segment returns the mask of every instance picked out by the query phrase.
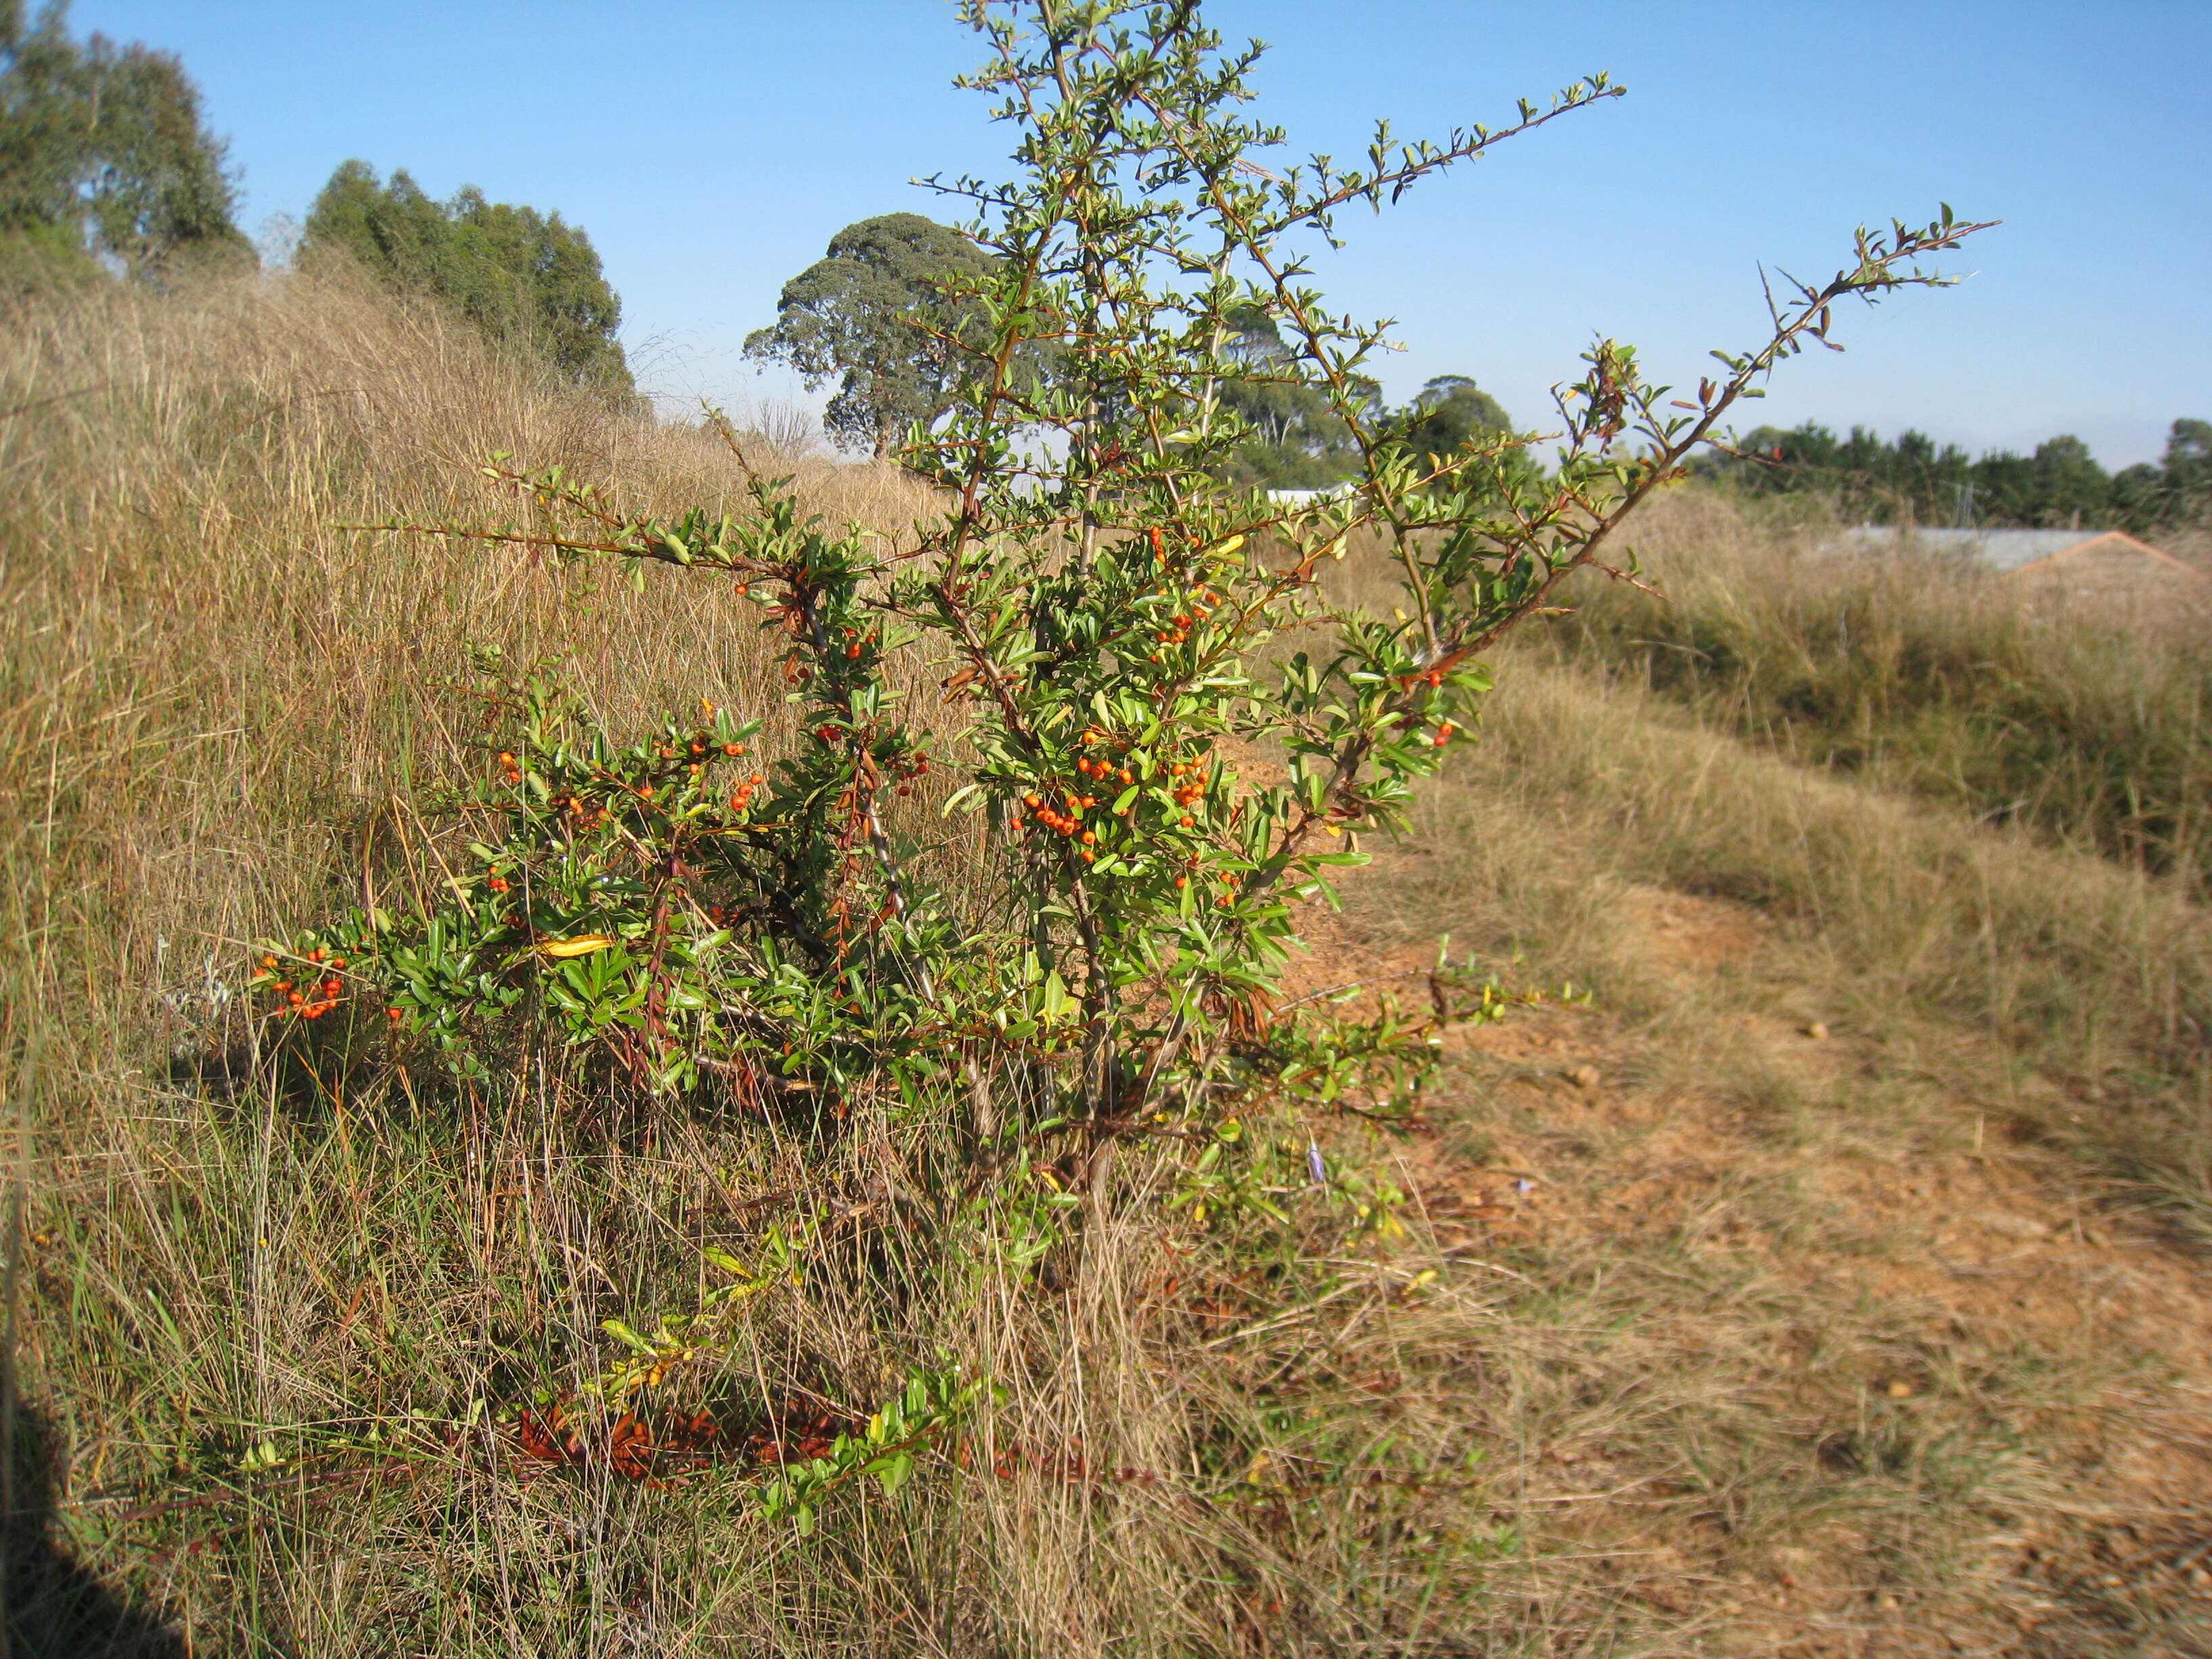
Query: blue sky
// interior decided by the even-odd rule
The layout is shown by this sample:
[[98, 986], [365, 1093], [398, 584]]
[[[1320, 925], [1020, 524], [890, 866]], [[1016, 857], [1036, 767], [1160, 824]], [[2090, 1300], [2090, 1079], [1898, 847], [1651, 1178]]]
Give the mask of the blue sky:
[[[1500, 149], [1476, 167], [1423, 187], [1391, 215], [1348, 220], [1350, 246], [1316, 273], [1339, 308], [1399, 319], [1385, 389], [1402, 398], [1434, 374], [1470, 374], [1523, 422], [1538, 422], [1595, 331], [1638, 343], [1648, 368], [1694, 382], [1709, 347], [1753, 344], [1760, 331], [1759, 260], [1808, 276], [1832, 270], [1857, 222], [1932, 217], [1939, 202], [2003, 223], [1949, 263], [1972, 279], [1949, 293], [1908, 295], [1838, 329], [1849, 351], [1797, 360], [1750, 419], [1917, 428], [1978, 450], [2078, 433], [2112, 466], [2154, 456], [2172, 417], [2212, 416], [2212, 334], [2202, 311], [2212, 263], [2206, 160], [2212, 153], [2212, 7], [2201, 0], [1918, 0], [1504, 4], [1480, 0], [1212, 0], [1211, 21], [1273, 45], [1257, 76], [1263, 114], [1291, 128], [1291, 149], [1355, 155], [1377, 114], [1409, 136], [1489, 121], [1593, 70], [1609, 69], [1630, 95]], [[407, 168], [436, 195], [473, 182], [495, 198], [556, 209], [588, 229], [625, 304], [625, 336], [647, 382], [665, 393], [743, 403], [793, 394], [783, 376], [757, 376], [738, 356], [744, 334], [771, 319], [777, 289], [849, 221], [901, 209], [957, 217], [908, 182], [933, 170], [1003, 176], [1010, 136], [948, 82], [982, 55], [945, 0], [583, 3], [581, 0], [367, 0], [351, 6], [271, 0], [76, 0], [74, 25], [179, 51], [244, 172], [246, 227], [305, 207], [339, 161]]]

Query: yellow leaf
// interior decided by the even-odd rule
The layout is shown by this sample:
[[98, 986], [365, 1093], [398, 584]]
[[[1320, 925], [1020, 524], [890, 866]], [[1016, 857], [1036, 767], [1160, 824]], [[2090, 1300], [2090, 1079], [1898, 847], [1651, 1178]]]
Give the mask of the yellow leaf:
[[534, 947], [538, 953], [548, 959], [562, 960], [583, 957], [616, 946], [619, 942], [615, 939], [605, 935], [589, 934], [559, 939], [540, 940]]
[[1246, 539], [1244, 534], [1239, 533], [1230, 537], [1212, 549], [1212, 552], [1217, 556], [1224, 556], [1233, 554], [1243, 546]]

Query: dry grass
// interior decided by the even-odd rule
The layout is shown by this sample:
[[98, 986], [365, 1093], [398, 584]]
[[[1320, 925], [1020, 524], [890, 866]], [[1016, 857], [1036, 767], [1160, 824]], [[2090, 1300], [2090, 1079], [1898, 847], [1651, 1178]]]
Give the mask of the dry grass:
[[[1168, 1166], [1133, 1156], [1073, 1249], [1026, 1272], [990, 1247], [1019, 1190], [957, 1203], [928, 1116], [870, 1108], [846, 1124], [635, 1114], [526, 1073], [450, 1102], [397, 1071], [315, 1078], [209, 1045], [243, 940], [317, 914], [404, 822], [409, 798], [470, 768], [466, 703], [439, 688], [477, 639], [524, 659], [558, 648], [616, 725], [696, 698], [773, 706], [768, 663], [726, 596], [342, 530], [343, 523], [480, 514], [471, 469], [495, 447], [610, 477], [642, 497], [714, 500], [734, 483], [726, 455], [693, 435], [509, 377], [434, 317], [290, 283], [161, 303], [106, 294], [12, 319], [0, 356], [6, 617], [0, 815], [9, 868], [7, 1053], [29, 1140], [15, 1370], [22, 1389], [11, 1652], [374, 1654], [1549, 1654], [2200, 1651], [2187, 1534], [2203, 1526], [2202, 1294], [2189, 1261], [2112, 1208], [2112, 1172], [2203, 1199], [2204, 939], [2197, 911], [2142, 875], [1810, 772], [1686, 723], [1648, 694], [1517, 659], [1482, 749], [1431, 801], [1416, 843], [1356, 890], [1348, 921], [1315, 918], [1315, 979], [1351, 979], [1417, 957], [1435, 934], [1599, 988], [1600, 1012], [1536, 1016], [1466, 1043], [1423, 1131], [1317, 1126], [1335, 1169], [1391, 1177], [1412, 1196], [1394, 1238], [1309, 1199], [1292, 1225], [1165, 1223], [1151, 1199]], [[895, 1498], [848, 1494], [810, 1539], [763, 1518], [738, 1470], [655, 1490], [594, 1468], [529, 1474], [488, 1413], [605, 1363], [605, 1317], [644, 1325], [697, 1294], [702, 1243], [752, 1252], [765, 1226], [814, 1213], [821, 1229], [805, 1285], [751, 1302], [726, 1354], [671, 1386], [738, 1419], [805, 1390], [864, 1408], [915, 1364], [951, 1359], [1001, 1383], [969, 1465], [938, 1459]], [[804, 463], [822, 509], [894, 526], [925, 504], [884, 475]], [[307, 1455], [254, 1477], [238, 1456], [261, 1439]], [[334, 1449], [381, 1425], [404, 1456]]]
[[1938, 560], [1824, 554], [1832, 524], [1754, 520], [1716, 494], [1691, 489], [1654, 503], [1631, 537], [1662, 599], [1624, 584], [1592, 584], [1572, 616], [1552, 623], [1544, 635], [1560, 653], [1607, 674], [1639, 683], [1694, 710], [1704, 724], [1760, 742], [1792, 759], [1967, 809], [1989, 821], [2025, 823], [2062, 842], [2094, 848], [2203, 889], [2212, 860], [2212, 582], [2153, 571], [2135, 583], [2079, 592], [2069, 583], [1981, 575]]

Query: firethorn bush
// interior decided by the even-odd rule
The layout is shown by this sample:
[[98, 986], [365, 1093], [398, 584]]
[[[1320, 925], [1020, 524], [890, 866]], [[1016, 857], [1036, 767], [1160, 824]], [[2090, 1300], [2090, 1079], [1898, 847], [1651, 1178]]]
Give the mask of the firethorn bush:
[[[1682, 392], [1645, 379], [1631, 349], [1601, 339], [1559, 397], [1555, 433], [1485, 435], [1441, 459], [1402, 442], [1370, 400], [1367, 368], [1384, 331], [1331, 313], [1308, 282], [1308, 260], [1353, 210], [1376, 210], [1503, 142], [1618, 95], [1598, 75], [1504, 125], [1400, 143], [1383, 125], [1358, 163], [1274, 159], [1285, 135], [1244, 113], [1255, 48], [1228, 52], [1189, 3], [969, 0], [963, 12], [994, 55], [968, 80], [1018, 137], [1016, 181], [931, 180], [973, 211], [966, 233], [992, 258], [945, 278], [948, 313], [981, 320], [939, 343], [966, 365], [951, 412], [908, 434], [899, 463], [934, 487], [932, 512], [893, 536], [808, 518], [787, 481], [755, 469], [738, 507], [635, 514], [563, 471], [495, 458], [485, 476], [515, 502], [502, 522], [418, 526], [544, 557], [665, 565], [745, 594], [777, 643], [791, 714], [700, 708], [627, 744], [596, 727], [551, 665], [484, 680], [495, 726], [481, 786], [445, 806], [461, 847], [437, 901], [397, 914], [374, 904], [263, 956], [259, 981], [304, 1042], [386, 1040], [472, 1075], [524, 1052], [561, 1054], [615, 1085], [805, 1116], [827, 1131], [865, 1106], [926, 1126], [959, 1186], [1057, 1172], [1002, 1249], [1031, 1261], [1110, 1189], [1114, 1149], [1138, 1137], [1180, 1163], [1164, 1200], [1188, 1214], [1276, 1213], [1299, 1190], [1353, 1192], [1361, 1225], [1389, 1208], [1387, 1183], [1338, 1182], [1295, 1118], [1315, 1109], [1403, 1115], [1428, 1075], [1443, 1024], [1497, 1017], [1516, 997], [1474, 966], [1438, 969], [1420, 1015], [1279, 1006], [1299, 915], [1477, 728], [1492, 647], [1583, 568], [1634, 580], [1616, 533], [1784, 358], [1828, 338], [1837, 303], [1943, 280], [1917, 263], [1978, 228], [1953, 218], [1859, 234], [1848, 264], [1778, 302], [1766, 337]], [[1359, 465], [1340, 491], [1291, 503], [1222, 481], [1249, 431], [1221, 392], [1255, 374], [1317, 392], [1344, 423]], [[1351, 552], [1395, 573], [1387, 609], [1332, 601], [1322, 577]], [[1256, 371], [1231, 348], [1255, 315], [1275, 325], [1291, 353]], [[834, 1478], [821, 1473], [778, 1486], [783, 1506]]]

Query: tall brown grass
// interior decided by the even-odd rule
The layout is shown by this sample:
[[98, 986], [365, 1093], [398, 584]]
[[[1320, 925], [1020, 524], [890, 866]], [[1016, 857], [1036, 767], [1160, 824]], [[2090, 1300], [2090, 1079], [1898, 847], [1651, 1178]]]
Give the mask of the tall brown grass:
[[[77, 1567], [15, 1581], [11, 1652], [192, 1651], [301, 1655], [1609, 1653], [1694, 1641], [1712, 1618], [1676, 1601], [1691, 1559], [1733, 1572], [1842, 1516], [1893, 1541], [1888, 1571], [1938, 1577], [1997, 1505], [2045, 1490], [2009, 1453], [2031, 1418], [1961, 1405], [1891, 1464], [1831, 1471], [1743, 1370], [1789, 1328], [1821, 1328], [1846, 1355], [1906, 1346], [1902, 1316], [1819, 1296], [1679, 1239], [1445, 1254], [1413, 1204], [1401, 1240], [1351, 1234], [1312, 1207], [1295, 1224], [1163, 1230], [1153, 1200], [1170, 1166], [1132, 1155], [1075, 1249], [1026, 1268], [990, 1251], [991, 1218], [921, 1201], [927, 1127], [886, 1107], [844, 1124], [620, 1114], [528, 1072], [447, 1100], [402, 1070], [289, 1075], [254, 1050], [228, 997], [247, 940], [322, 914], [410, 823], [414, 801], [478, 763], [462, 678], [472, 642], [523, 663], [553, 652], [617, 728], [702, 698], [773, 714], [782, 693], [746, 609], [730, 598], [349, 525], [478, 520], [500, 510], [474, 472], [489, 450], [569, 465], [643, 501], [716, 504], [738, 483], [729, 453], [702, 434], [516, 376], [442, 317], [341, 287], [289, 282], [159, 298], [102, 289], [26, 305], [0, 334], [0, 812], [7, 1056], [20, 1139], [13, 1382], [51, 1454], [14, 1500]], [[1523, 657], [1478, 758], [1429, 802], [1419, 902], [1375, 887], [1392, 927], [1597, 980], [1617, 1008], [1686, 1028], [1698, 1006], [1644, 975], [1610, 895], [1633, 880], [1729, 892], [1788, 915], [1853, 1019], [1901, 1022], [1921, 1047], [2057, 1079], [2050, 1130], [2097, 1101], [2116, 1114], [2091, 1152], [2179, 1188], [2202, 1180], [2201, 1106], [2176, 1091], [2206, 971], [2196, 913], [2147, 878], [1803, 772], [1681, 720], [1656, 698]], [[801, 1538], [727, 1474], [657, 1491], [593, 1468], [527, 1479], [491, 1419], [539, 1388], [569, 1388], [610, 1358], [603, 1318], [646, 1326], [698, 1295], [702, 1243], [748, 1252], [766, 1224], [813, 1213], [822, 1230], [805, 1285], [766, 1296], [682, 1396], [741, 1413], [808, 1393], [865, 1409], [915, 1364], [957, 1363], [999, 1383], [970, 1465], [938, 1459], [896, 1498], [848, 1501]], [[821, 511], [896, 530], [930, 502], [890, 475], [787, 454]], [[1346, 1121], [1313, 1126], [1333, 1161], [1379, 1170], [1422, 1150]], [[1609, 1509], [1559, 1449], [1602, 1442], [1634, 1506]], [[334, 1450], [375, 1430], [404, 1456]], [[240, 1460], [265, 1441], [283, 1462], [257, 1474]]]
[[[1431, 799], [1427, 834], [1449, 845], [1566, 841], [1577, 878], [1536, 911], [1549, 937], [1529, 946], [1556, 952], [1577, 912], [1606, 908], [1606, 879], [1736, 899], [1788, 924], [1799, 974], [1837, 1017], [1938, 1079], [1962, 1110], [1989, 1109], [2078, 1149], [2111, 1173], [2181, 1202], [2179, 1217], [2201, 1237], [2212, 1237], [2212, 916], [2176, 884], [2112, 861], [1793, 764], [1726, 734], [1701, 729], [1663, 695], [1579, 668], [1553, 668], [1522, 655], [1488, 708], [1485, 742], [1455, 787]], [[1600, 990], [1634, 1003], [1639, 977], [1614, 954]]]
[[2203, 890], [2212, 876], [2212, 581], [2146, 567], [2140, 581], [2077, 594], [2068, 582], [1989, 574], [1940, 559], [1834, 553], [1832, 523], [1751, 517], [1719, 494], [1691, 489], [1659, 501], [1631, 529], [1656, 592], [1625, 584], [1592, 584], [1546, 634], [1559, 652], [1611, 676], [1632, 679], [1693, 710], [1703, 723], [1766, 745], [1793, 760], [1960, 806], [1989, 821], [2025, 823], [2062, 842], [2089, 847]]
[[[444, 1103], [398, 1070], [301, 1077], [257, 1053], [228, 998], [247, 943], [341, 902], [428, 790], [478, 765], [462, 678], [472, 644], [524, 663], [553, 652], [615, 727], [701, 698], [773, 714], [781, 691], [737, 602], [357, 526], [487, 517], [476, 468], [494, 448], [608, 479], [635, 499], [717, 504], [738, 481], [728, 454], [696, 434], [514, 376], [447, 319], [344, 289], [291, 281], [158, 298], [111, 289], [47, 299], [11, 316], [0, 363], [5, 630], [0, 750], [9, 1058], [19, 1090], [22, 1210], [13, 1382], [52, 1456], [21, 1508], [86, 1568], [15, 1583], [11, 1651], [94, 1652], [188, 1632], [199, 1650], [319, 1654], [612, 1651], [1164, 1653], [1257, 1651], [1264, 1626], [1323, 1649], [1371, 1639], [1419, 1645], [1480, 1620], [1497, 1574], [1540, 1583], [1545, 1559], [1456, 1486], [1395, 1498], [1340, 1473], [1367, 1461], [1459, 1456], [1468, 1423], [1449, 1366], [1488, 1311], [1472, 1284], [1393, 1316], [1393, 1343], [1432, 1354], [1401, 1451], [1327, 1380], [1275, 1407], [1251, 1389], [1265, 1349], [1194, 1347], [1218, 1329], [1160, 1286], [1181, 1279], [1255, 1323], [1328, 1285], [1343, 1312], [1395, 1309], [1408, 1268], [1342, 1254], [1333, 1232], [1270, 1243], [1269, 1295], [1233, 1231], [1170, 1257], [1146, 1221], [1158, 1165], [1127, 1161], [1127, 1209], [1109, 1206], [1046, 1281], [977, 1246], [1003, 1228], [915, 1209], [910, 1176], [934, 1150], [890, 1109], [845, 1126], [623, 1118], [539, 1075], [517, 1075]], [[539, 1482], [521, 1478], [491, 1419], [543, 1388], [573, 1388], [608, 1358], [605, 1317], [648, 1326], [699, 1293], [702, 1242], [749, 1251], [760, 1228], [816, 1211], [823, 1234], [805, 1290], [766, 1301], [695, 1392], [741, 1411], [811, 1395], [866, 1409], [915, 1364], [951, 1360], [999, 1382], [984, 1443], [1006, 1449], [1007, 1473], [946, 1466], [802, 1540], [729, 1480], [657, 1492], [594, 1469]], [[928, 504], [892, 478], [795, 459], [822, 510], [892, 528]], [[1298, 1506], [1242, 1474], [1263, 1444], [1316, 1457], [1341, 1498]], [[363, 1462], [314, 1448], [396, 1425], [409, 1455]], [[1072, 1481], [1051, 1470], [1071, 1449], [1133, 1479]], [[264, 1441], [295, 1455], [271, 1479], [240, 1462]]]

